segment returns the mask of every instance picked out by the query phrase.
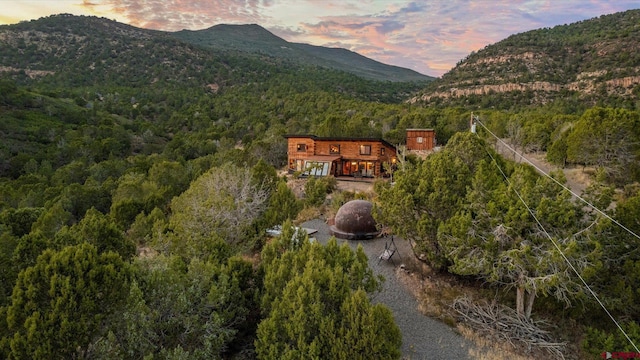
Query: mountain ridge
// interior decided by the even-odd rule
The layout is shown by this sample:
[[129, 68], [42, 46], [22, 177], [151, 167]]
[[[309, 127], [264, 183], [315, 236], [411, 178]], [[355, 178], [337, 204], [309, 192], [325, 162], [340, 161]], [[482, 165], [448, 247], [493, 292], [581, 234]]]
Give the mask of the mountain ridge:
[[278, 58], [345, 71], [368, 79], [386, 81], [430, 81], [436, 78], [412, 70], [379, 62], [344, 48], [332, 48], [301, 43], [289, 42], [275, 35], [258, 24], [239, 25], [219, 24], [203, 30], [183, 30], [170, 34], [184, 41], [200, 46], [213, 49], [231, 50], [266, 55]]
[[[421, 93], [409, 101], [414, 103], [467, 105], [479, 107], [507, 101], [515, 93], [529, 93], [524, 105], [542, 105], [564, 97], [594, 105], [604, 101], [613, 104], [635, 101], [640, 91], [640, 54], [637, 50], [640, 46], [640, 10], [630, 10], [624, 12], [607, 15], [571, 24], [534, 30], [510, 36], [477, 52], [473, 52], [463, 59], [451, 70], [427, 86]], [[497, 100], [492, 103], [490, 96]]]
[[[342, 63], [329, 59], [337, 51], [329, 48], [312, 47], [314, 54], [299, 49], [305, 44], [289, 43], [257, 25], [217, 25], [206, 30], [169, 32], [139, 28], [115, 21], [94, 16], [77, 16], [69, 14], [60, 14], [11, 25], [0, 25], [0, 44], [8, 50], [0, 56], [0, 72], [24, 72], [31, 76], [50, 75], [54, 69], [60, 69], [83, 56], [98, 58], [102, 61], [122, 55], [121, 49], [131, 54], [130, 63], [143, 62], [147, 65], [143, 73], [148, 73], [154, 68], [171, 63], [171, 71], [178, 72], [179, 60], [187, 55], [199, 57], [196, 64], [189, 60], [183, 73], [191, 73], [186, 77], [194, 77], [196, 71], [209, 67], [220, 68], [211, 63], [212, 58], [223, 65], [243, 57], [243, 62], [253, 62], [256, 68], [263, 67], [256, 62], [266, 62], [272, 65], [318, 66], [326, 69], [350, 73], [367, 80], [402, 82], [425, 82], [434, 79], [411, 70], [380, 63], [345, 49], [340, 56]], [[295, 53], [291, 56], [282, 56], [284, 48], [289, 48]], [[155, 64], [147, 58], [162, 58], [161, 64]], [[123, 77], [139, 77], [136, 73]], [[216, 78], [210, 74], [204, 75], [209, 78]], [[110, 50], [118, 53], [106, 54]], [[133, 59], [141, 55], [144, 59]], [[93, 31], [87, 32], [87, 27]]]

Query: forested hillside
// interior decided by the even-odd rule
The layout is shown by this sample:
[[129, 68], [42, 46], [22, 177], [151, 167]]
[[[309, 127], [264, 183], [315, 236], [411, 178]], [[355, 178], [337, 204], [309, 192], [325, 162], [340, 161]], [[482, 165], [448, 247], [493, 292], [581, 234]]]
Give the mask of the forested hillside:
[[637, 108], [637, 102], [640, 95], [640, 56], [637, 50], [640, 46], [640, 10], [631, 10], [625, 12], [607, 15], [577, 23], [530, 31], [514, 35], [469, 55], [441, 78], [431, 84], [412, 100], [431, 105], [461, 105], [477, 108], [492, 108], [507, 109], [555, 103], [562, 107], [577, 109], [598, 105]]
[[425, 82], [435, 79], [411, 70], [381, 63], [345, 49], [333, 48], [296, 43], [290, 43], [274, 35], [259, 25], [217, 25], [205, 30], [193, 31], [184, 30], [171, 35], [190, 43], [219, 51], [227, 51], [231, 50], [249, 54], [255, 54], [297, 64], [315, 65], [330, 69], [351, 73], [367, 79], [382, 81]]
[[[638, 339], [639, 267], [638, 239], [556, 189], [532, 169], [501, 158], [489, 147], [495, 140], [486, 130], [508, 140], [519, 150], [544, 153], [557, 166], [578, 167], [593, 175], [586, 197], [615, 217], [638, 234], [640, 129], [634, 91], [588, 98], [573, 94], [570, 100], [535, 106], [529, 90], [509, 92], [512, 105], [485, 107], [498, 99], [496, 94], [477, 94], [478, 102], [461, 100], [458, 107], [407, 102], [425, 83], [373, 80], [310, 63], [186, 42], [169, 33], [139, 29], [102, 18], [59, 15], [0, 28], [0, 359], [97, 358], [209, 359], [214, 358], [365, 358], [361, 349], [375, 349], [378, 358], [399, 359], [401, 339], [388, 308], [369, 300], [381, 284], [369, 268], [364, 254], [332, 242], [325, 246], [310, 242], [290, 226], [310, 216], [323, 216], [355, 196], [369, 196], [376, 204], [376, 216], [399, 236], [414, 243], [417, 258], [434, 270], [467, 281], [481, 279], [476, 292], [518, 311], [527, 320], [545, 319], [568, 326], [549, 330], [571, 345], [561, 349], [575, 358], [630, 348], [564, 263], [512, 192], [520, 190], [571, 259], [579, 260], [577, 268], [634, 338]], [[443, 150], [424, 159], [408, 155], [394, 176], [395, 186], [381, 180], [374, 194], [337, 193], [333, 178], [308, 179], [301, 198], [290, 189], [291, 176], [277, 176], [287, 162], [285, 134], [382, 137], [393, 144], [404, 144], [406, 128], [434, 128]], [[611, 79], [632, 74], [639, 62], [631, 59], [608, 59]], [[568, 45], [586, 35], [590, 21], [566, 27]], [[626, 24], [621, 31], [602, 30], [601, 40], [636, 36]], [[477, 137], [467, 133], [472, 109], [483, 125]], [[267, 240], [265, 229], [284, 224], [281, 238]], [[471, 67], [461, 65], [441, 80], [468, 81], [456, 72]], [[513, 68], [495, 68], [506, 80], [520, 76]], [[533, 31], [561, 40], [560, 28]], [[594, 76], [589, 81], [606, 90], [608, 79]], [[611, 15], [625, 24], [636, 12]], [[609, 17], [594, 20], [608, 30]]]

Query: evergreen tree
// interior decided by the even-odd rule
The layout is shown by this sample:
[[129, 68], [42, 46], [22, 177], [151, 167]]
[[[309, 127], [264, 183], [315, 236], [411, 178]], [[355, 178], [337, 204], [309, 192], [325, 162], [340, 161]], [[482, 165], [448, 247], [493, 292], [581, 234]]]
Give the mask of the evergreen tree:
[[355, 254], [346, 244], [338, 247], [334, 238], [325, 246], [309, 242], [306, 236], [297, 235], [290, 224], [286, 222], [282, 235], [263, 249], [264, 284], [265, 288], [262, 298], [262, 307], [265, 317], [258, 327], [256, 351], [259, 359], [294, 359], [307, 358], [330, 359], [367, 358], [396, 359], [400, 357], [401, 336], [389, 310], [381, 305], [372, 305], [365, 292], [377, 289], [379, 284], [367, 265], [367, 259], [360, 246]]
[[136, 268], [136, 277], [131, 287], [123, 310], [106, 320], [107, 334], [93, 342], [90, 357], [101, 359], [124, 358], [173, 358], [179, 353], [179, 358], [192, 359], [221, 359], [233, 347], [246, 348], [246, 343], [251, 341], [256, 325], [254, 318], [257, 307], [257, 276], [251, 264], [237, 257], [230, 258], [223, 264], [195, 259], [186, 264], [178, 256], [166, 257], [161, 255], [153, 258], [137, 260], [134, 264]]
[[[459, 212], [440, 227], [438, 236], [452, 264], [449, 269], [456, 274], [478, 276], [492, 284], [502, 284], [516, 288], [516, 311], [525, 318], [530, 318], [536, 297], [550, 295], [561, 301], [570, 304], [584, 294], [584, 290], [559, 251], [573, 261], [573, 266], [580, 271], [585, 271], [596, 262], [594, 244], [583, 230], [590, 227], [580, 208], [573, 203], [570, 196], [549, 179], [539, 177], [532, 168], [526, 165], [518, 165], [510, 176], [508, 185], [501, 180], [502, 175], [495, 169], [495, 165], [481, 160], [474, 177], [472, 186], [466, 198], [466, 204]], [[520, 194], [540, 222], [535, 221], [516, 193]], [[560, 250], [555, 247], [552, 241], [556, 243]]]
[[38, 258], [34, 266], [27, 268], [20, 272], [11, 298], [11, 302], [6, 311], [6, 321], [11, 335], [7, 342], [11, 349], [5, 349], [9, 359], [39, 359], [83, 357], [89, 343], [101, 333], [103, 322], [109, 315], [120, 309], [126, 297], [131, 272], [119, 256], [112, 252], [99, 254], [94, 246], [86, 243], [80, 245], [67, 247], [59, 251], [47, 250]]
[[414, 251], [419, 258], [427, 261], [436, 268], [443, 269], [447, 266], [447, 259], [438, 241], [437, 230], [441, 223], [447, 220], [459, 210], [471, 180], [474, 169], [478, 160], [488, 156], [486, 151], [484, 142], [470, 133], [457, 133], [444, 150], [430, 156], [415, 167], [396, 172], [394, 185], [379, 183], [376, 188], [379, 200], [378, 211], [374, 211], [374, 216], [378, 222], [390, 227], [398, 236], [415, 244]]
[[211, 254], [216, 253], [222, 247], [242, 245], [248, 239], [253, 239], [262, 234], [257, 234], [253, 226], [266, 209], [269, 192], [262, 184], [256, 184], [250, 170], [228, 164], [222, 167], [213, 168], [194, 181], [186, 191], [172, 201], [171, 206], [172, 213], [169, 221], [169, 225], [173, 231], [162, 238], [156, 239], [156, 245], [171, 252], [181, 254], [187, 258], [196, 257], [205, 258]]

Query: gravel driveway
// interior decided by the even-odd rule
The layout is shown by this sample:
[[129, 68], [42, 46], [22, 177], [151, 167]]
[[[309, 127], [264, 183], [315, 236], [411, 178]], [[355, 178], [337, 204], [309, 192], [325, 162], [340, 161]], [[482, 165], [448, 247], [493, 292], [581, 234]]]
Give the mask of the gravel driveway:
[[[428, 317], [419, 312], [417, 300], [409, 290], [404, 287], [396, 277], [394, 270], [401, 262], [397, 256], [405, 257], [413, 256], [405, 241], [395, 241], [399, 248], [397, 254], [393, 256], [395, 266], [389, 261], [378, 261], [378, 257], [384, 250], [386, 238], [378, 238], [371, 240], [354, 241], [338, 239], [338, 244], [348, 243], [351, 247], [356, 248], [358, 244], [362, 244], [363, 248], [369, 259], [369, 264], [376, 274], [383, 275], [386, 279], [381, 292], [373, 294], [372, 301], [385, 304], [393, 312], [395, 320], [401, 331], [403, 339], [402, 349], [403, 359], [472, 359], [469, 353], [474, 347], [472, 343], [465, 339], [451, 328], [443, 323]], [[331, 236], [329, 227], [323, 220], [317, 219], [302, 223], [302, 227], [319, 230], [312, 236], [324, 245]]]

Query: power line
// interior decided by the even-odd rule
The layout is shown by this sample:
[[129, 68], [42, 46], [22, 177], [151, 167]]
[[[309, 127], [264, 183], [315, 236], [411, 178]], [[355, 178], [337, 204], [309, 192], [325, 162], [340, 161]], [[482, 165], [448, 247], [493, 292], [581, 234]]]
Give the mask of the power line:
[[476, 122], [481, 125], [484, 129], [503, 145], [515, 154], [519, 156], [530, 165], [532, 166], [539, 172], [560, 186], [565, 190], [570, 192], [571, 194], [597, 212], [620, 227], [639, 240], [640, 240], [640, 236], [613, 218], [579, 195], [574, 192], [569, 188], [548, 174], [543, 170], [535, 164], [511, 147], [487, 128], [476, 116], [475, 118]]
[[[552, 244], [561, 255], [565, 261], [602, 308], [605, 312], [636, 351], [640, 353], [638, 348], [618, 322], [615, 319], [602, 302], [597, 295], [586, 282], [561, 249], [555, 240], [550, 235], [539, 220], [533, 211], [528, 205], [518, 191], [518, 190], [511, 186], [511, 184], [508, 178], [491, 153], [487, 149], [487, 152], [504, 178], [507, 184], [511, 187], [527, 210]], [[525, 158], [521, 157], [526, 160], [539, 171], [552, 180], [593, 208], [638, 238], [638, 235], [637, 235], [608, 216], [587, 201], [582, 198], [550, 176]], [[507, 145], [494, 134], [476, 117], [475, 120], [478, 123], [493, 136], [504, 144]], [[507, 146], [510, 150], [519, 155], [516, 151]]]

